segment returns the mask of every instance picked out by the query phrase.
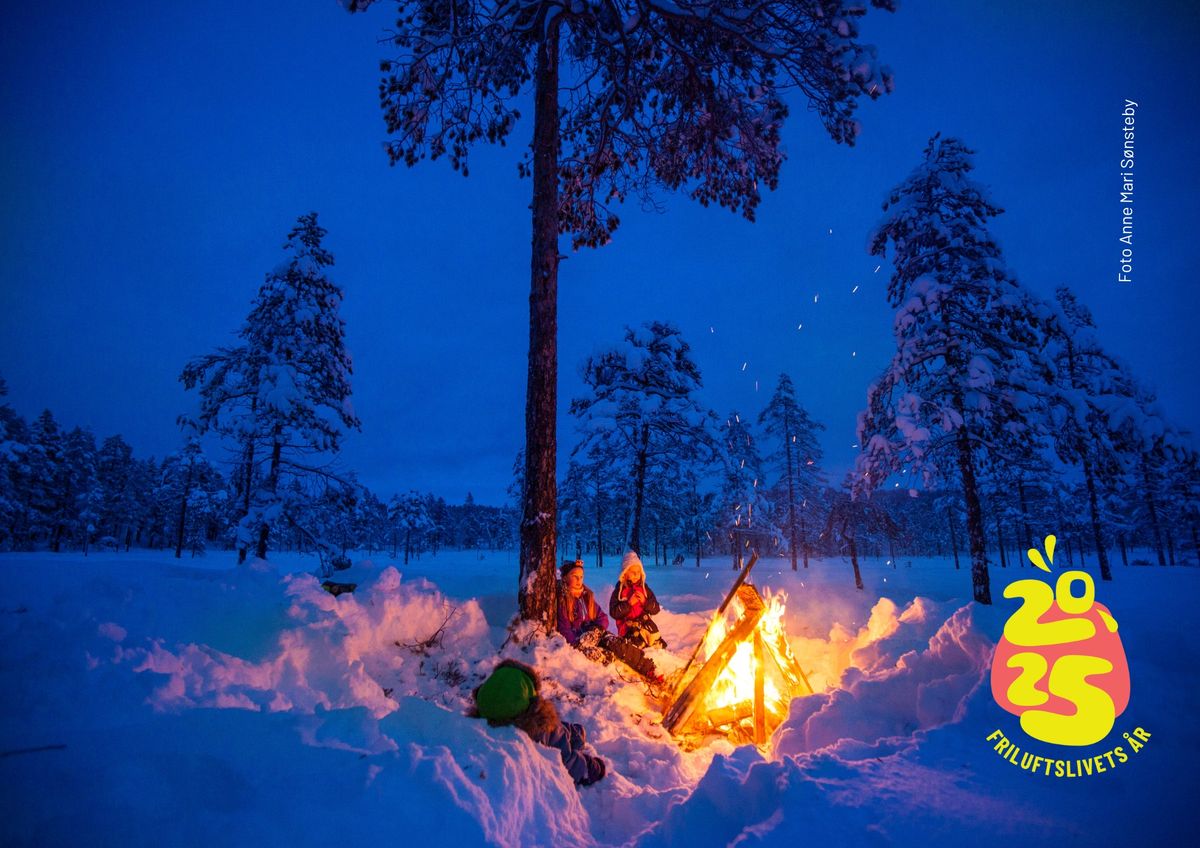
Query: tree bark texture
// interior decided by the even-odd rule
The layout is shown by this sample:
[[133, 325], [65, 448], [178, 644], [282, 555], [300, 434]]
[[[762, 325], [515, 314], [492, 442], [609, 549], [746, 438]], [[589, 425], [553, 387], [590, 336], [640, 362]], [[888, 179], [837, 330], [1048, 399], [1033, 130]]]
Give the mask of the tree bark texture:
[[557, 586], [555, 565], [556, 539], [557, 273], [558, 269], [558, 96], [559, 80], [558, 65], [559, 23], [551, 22], [538, 48], [535, 73], [533, 158], [532, 243], [530, 309], [530, 331], [526, 407], [525, 481], [520, 539], [520, 572], [518, 603], [521, 619], [541, 622], [548, 632], [554, 632]]

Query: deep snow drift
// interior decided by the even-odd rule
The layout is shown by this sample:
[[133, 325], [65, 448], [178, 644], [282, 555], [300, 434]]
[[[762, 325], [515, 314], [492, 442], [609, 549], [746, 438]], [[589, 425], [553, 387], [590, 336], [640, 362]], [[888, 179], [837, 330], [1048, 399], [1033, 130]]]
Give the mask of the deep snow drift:
[[[1118, 618], [1134, 678], [1131, 705], [1112, 733], [1146, 727], [1153, 739], [1131, 762], [1107, 774], [1067, 781], [1030, 774], [998, 757], [985, 737], [997, 728], [1017, 734], [1017, 721], [994, 704], [987, 684], [992, 648], [1015, 605], [999, 594], [1006, 580], [1031, 576], [1031, 569], [993, 569], [995, 608], [968, 605], [969, 575], [943, 562], [866, 563], [867, 593], [856, 592], [845, 564], [834, 559], [794, 573], [778, 559], [760, 562], [752, 578], [760, 588], [788, 592], [786, 622], [792, 647], [818, 693], [795, 701], [768, 754], [718, 741], [692, 752], [681, 751], [660, 726], [661, 709], [632, 677], [591, 663], [556, 637], [517, 644], [504, 629], [515, 608], [514, 556], [448, 552], [403, 566], [364, 556], [344, 578], [360, 583], [357, 592], [334, 598], [306, 571], [314, 563], [286, 558], [236, 570], [225, 556], [176, 561], [159, 554], [0, 555], [7, 596], [0, 606], [2, 713], [3, 844], [25, 845], [364, 844], [384, 840], [437, 839], [439, 844], [556, 845], [794, 845], [826, 837], [843, 845], [938, 845], [969, 838], [973, 845], [1058, 844], [1079, 837], [1094, 845], [1165, 843], [1182, 824], [1200, 737], [1192, 720], [1197, 648], [1184, 629], [1200, 569], [1126, 568], [1096, 590]], [[597, 786], [576, 790], [553, 749], [541, 747], [513, 728], [494, 728], [464, 715], [471, 693], [500, 656], [515, 656], [538, 667], [563, 719], [582, 723], [611, 771]], [[658, 620], [671, 650], [651, 654], [666, 671], [684, 661], [733, 578], [727, 560], [648, 570], [648, 577], [665, 608]], [[599, 600], [606, 600], [616, 573], [611, 567], [586, 574]]]

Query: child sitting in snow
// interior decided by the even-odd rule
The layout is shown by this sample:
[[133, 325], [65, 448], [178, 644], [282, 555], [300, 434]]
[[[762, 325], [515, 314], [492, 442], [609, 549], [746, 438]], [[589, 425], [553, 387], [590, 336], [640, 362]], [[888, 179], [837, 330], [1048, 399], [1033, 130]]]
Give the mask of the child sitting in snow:
[[563, 763], [576, 785], [587, 786], [600, 781], [606, 774], [605, 762], [597, 756], [585, 752], [586, 732], [581, 725], [561, 722], [554, 705], [539, 696], [540, 682], [535, 669], [514, 660], [501, 661], [486, 681], [474, 691], [475, 715], [485, 718], [491, 726], [513, 725], [521, 729], [536, 742], [559, 749]]
[[620, 636], [614, 636], [607, 631], [608, 618], [595, 601], [594, 594], [583, 582], [583, 564], [581, 560], [568, 560], [563, 563], [557, 629], [567, 640], [592, 660], [608, 665], [614, 657], [620, 660], [653, 684], [661, 684], [664, 679], [657, 673], [654, 663], [635, 645]]
[[618, 582], [610, 597], [609, 611], [617, 625], [617, 634], [638, 647], [667, 647], [651, 617], [659, 613], [661, 608], [653, 591], [648, 587], [642, 562], [636, 552], [630, 551], [624, 555]]

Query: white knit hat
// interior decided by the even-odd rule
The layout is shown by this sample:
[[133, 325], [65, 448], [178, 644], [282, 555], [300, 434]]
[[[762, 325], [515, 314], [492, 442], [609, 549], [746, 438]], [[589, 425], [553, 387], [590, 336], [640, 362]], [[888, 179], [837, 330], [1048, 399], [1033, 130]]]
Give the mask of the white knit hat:
[[624, 581], [629, 571], [635, 566], [644, 576], [644, 566], [638, 554], [632, 550], [625, 553], [622, 559], [621, 566], [621, 571], [619, 577], [619, 581]]

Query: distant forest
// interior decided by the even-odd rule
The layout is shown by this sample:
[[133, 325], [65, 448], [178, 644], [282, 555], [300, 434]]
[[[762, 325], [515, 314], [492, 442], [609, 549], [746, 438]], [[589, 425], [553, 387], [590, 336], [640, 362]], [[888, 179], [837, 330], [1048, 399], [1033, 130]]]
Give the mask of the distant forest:
[[[627, 329], [623, 340], [583, 362], [584, 388], [559, 430], [573, 433], [571, 459], [557, 482], [558, 552], [602, 567], [632, 547], [650, 564], [699, 564], [703, 556], [726, 555], [735, 567], [749, 551], [790, 558], [792, 569], [807, 568], [812, 557], [849, 556], [860, 589], [859, 557], [879, 557], [897, 567], [905, 557], [942, 556], [971, 571], [977, 600], [988, 601], [987, 565], [1016, 568], [1047, 533], [1060, 537], [1061, 565], [1095, 566], [1111, 580], [1110, 557], [1123, 564], [1193, 565], [1200, 547], [1200, 463], [1187, 433], [1170, 426], [1150, 389], [1101, 345], [1093, 316], [1068, 288], [1060, 287], [1052, 304], [1035, 298], [1008, 274], [981, 222], [993, 213], [969, 179], [969, 152], [955, 140], [933, 138], [922, 166], [894, 191], [871, 249], [881, 257], [892, 246], [896, 355], [869, 389], [855, 436], [861, 451], [854, 469], [838, 481], [825, 472], [818, 434], [825, 426], [810, 415], [789, 375], [782, 374], [763, 409], [716, 412], [699, 403], [703, 378], [679, 329], [664, 321]], [[139, 459], [120, 434], [98, 441], [87, 428], [63, 429], [49, 409], [27, 422], [10, 407], [0, 378], [0, 550], [172, 549], [177, 557], [236, 550], [239, 561], [280, 551], [317, 553], [326, 569], [346, 564], [350, 551], [409, 558], [446, 549], [517, 549], [525, 462], [518, 452], [507, 505], [453, 504], [421, 491], [375, 494], [335, 464], [343, 435], [361, 426], [350, 403], [351, 367], [339, 310], [342, 294], [325, 273], [333, 263], [315, 212], [300, 217], [285, 244], [286, 258], [267, 275], [233, 344], [187, 361], [179, 378], [198, 406], [179, 418], [180, 450], [161, 459]], [[927, 266], [930, 251], [914, 235], [924, 227], [964, 254], [956, 277]], [[205, 446], [220, 445], [220, 461], [206, 455]]]

